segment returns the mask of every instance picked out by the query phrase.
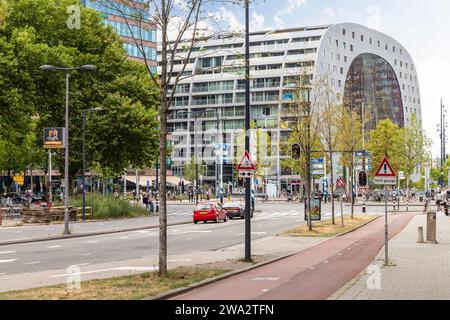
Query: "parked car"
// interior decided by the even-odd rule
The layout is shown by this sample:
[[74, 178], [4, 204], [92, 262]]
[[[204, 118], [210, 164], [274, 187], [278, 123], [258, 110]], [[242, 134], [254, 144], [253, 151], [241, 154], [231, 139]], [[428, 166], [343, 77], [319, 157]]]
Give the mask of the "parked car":
[[220, 204], [216, 202], [209, 201], [207, 202], [202, 202], [197, 205], [194, 210], [193, 215], [193, 220], [196, 225], [199, 221], [203, 221], [205, 223], [208, 221], [213, 221], [217, 223], [221, 220], [223, 220], [223, 222], [227, 222], [227, 216], [226, 212]]

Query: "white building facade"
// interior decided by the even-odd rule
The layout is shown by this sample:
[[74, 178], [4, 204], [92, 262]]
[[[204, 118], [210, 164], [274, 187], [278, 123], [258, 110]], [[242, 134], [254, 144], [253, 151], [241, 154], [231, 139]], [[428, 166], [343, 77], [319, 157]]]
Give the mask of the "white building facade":
[[[299, 73], [302, 67], [307, 66], [311, 71], [311, 77], [315, 79], [327, 77], [337, 99], [349, 107], [361, 113], [362, 105], [371, 116], [367, 131], [380, 120], [389, 118], [399, 125], [404, 127], [414, 114], [421, 123], [422, 117], [419, 84], [414, 62], [408, 52], [399, 42], [384, 34], [357, 24], [343, 23], [341, 24], [251, 33], [250, 37], [251, 99], [251, 117], [254, 141], [258, 139], [268, 141], [263, 152], [254, 146], [252, 152], [255, 162], [261, 164], [263, 181], [256, 181], [256, 185], [268, 184], [279, 193], [284, 189], [297, 189], [301, 184], [301, 178], [283, 166], [283, 159], [291, 156], [282, 145], [287, 143], [289, 130], [282, 127], [281, 117], [286, 88]], [[235, 37], [210, 40], [196, 47], [183, 74], [184, 78], [177, 87], [174, 104], [170, 107], [169, 130], [173, 143], [172, 166], [174, 173], [183, 176], [183, 166], [193, 161], [200, 165], [202, 183], [218, 186], [222, 183], [236, 186], [239, 182], [233, 169], [243, 152], [245, 85], [243, 74], [244, 39]], [[180, 50], [174, 63], [174, 72], [180, 72], [185, 54]]]

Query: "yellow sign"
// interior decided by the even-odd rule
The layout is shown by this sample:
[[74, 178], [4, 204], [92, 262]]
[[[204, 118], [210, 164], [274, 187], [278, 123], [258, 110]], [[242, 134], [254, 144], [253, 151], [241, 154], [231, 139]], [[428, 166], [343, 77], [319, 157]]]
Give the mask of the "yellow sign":
[[24, 185], [24, 176], [14, 176], [13, 179], [18, 185]]

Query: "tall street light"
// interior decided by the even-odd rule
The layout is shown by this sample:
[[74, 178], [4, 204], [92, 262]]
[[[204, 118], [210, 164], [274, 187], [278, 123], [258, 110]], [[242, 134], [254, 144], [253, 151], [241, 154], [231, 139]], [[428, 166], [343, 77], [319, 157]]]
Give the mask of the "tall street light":
[[70, 71], [94, 71], [98, 68], [93, 65], [83, 65], [85, 66], [71, 68], [57, 67], [49, 65], [42, 65], [39, 69], [46, 71], [61, 71], [66, 72], [66, 94], [65, 117], [65, 132], [64, 136], [65, 148], [65, 162], [64, 185], [64, 234], [66, 235], [70, 234], [69, 225], [69, 209], [68, 211], [69, 203], [69, 85]]
[[[250, 63], [250, 42], [249, 9], [249, 0], [245, 0], [245, 70], [245, 141], [245, 150], [250, 153], [250, 136], [249, 138], [250, 130]], [[245, 184], [245, 261], [250, 262], [251, 260], [251, 218], [250, 213], [251, 199], [251, 179], [246, 177]]]
[[98, 108], [91, 108], [83, 111], [82, 114], [83, 121], [82, 126], [83, 137], [82, 152], [82, 217], [83, 221], [86, 221], [86, 181], [85, 174], [86, 152], [86, 116], [87, 112], [96, 112], [103, 111], [104, 109], [100, 107], [96, 107]]

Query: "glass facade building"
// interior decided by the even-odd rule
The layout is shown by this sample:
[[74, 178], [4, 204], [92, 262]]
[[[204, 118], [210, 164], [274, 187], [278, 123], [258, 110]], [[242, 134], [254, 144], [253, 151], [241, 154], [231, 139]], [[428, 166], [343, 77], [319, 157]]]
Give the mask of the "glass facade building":
[[[146, 57], [154, 66], [153, 69], [156, 74], [157, 46], [157, 29], [156, 25], [150, 22], [150, 15], [145, 12], [145, 6], [148, 0], [133, 0], [129, 6], [118, 0], [81, 0], [83, 6], [93, 9], [101, 13], [104, 22], [111, 25], [115, 31], [121, 38], [124, 43], [124, 47], [128, 54], [128, 56], [134, 60], [143, 61], [144, 55], [140, 49], [141, 43], [138, 48], [133, 39], [142, 40], [142, 47]], [[127, 15], [127, 22], [122, 16]], [[142, 17], [142, 19], [134, 18], [138, 16]]]
[[365, 113], [367, 118], [366, 123], [368, 131], [373, 129], [379, 121], [388, 118], [401, 127], [404, 127], [404, 116], [400, 85], [394, 70], [385, 59], [373, 54], [365, 53], [355, 58], [350, 67], [346, 80], [344, 92], [344, 104], [353, 110], [360, 112], [363, 108], [362, 103], [364, 103]]

